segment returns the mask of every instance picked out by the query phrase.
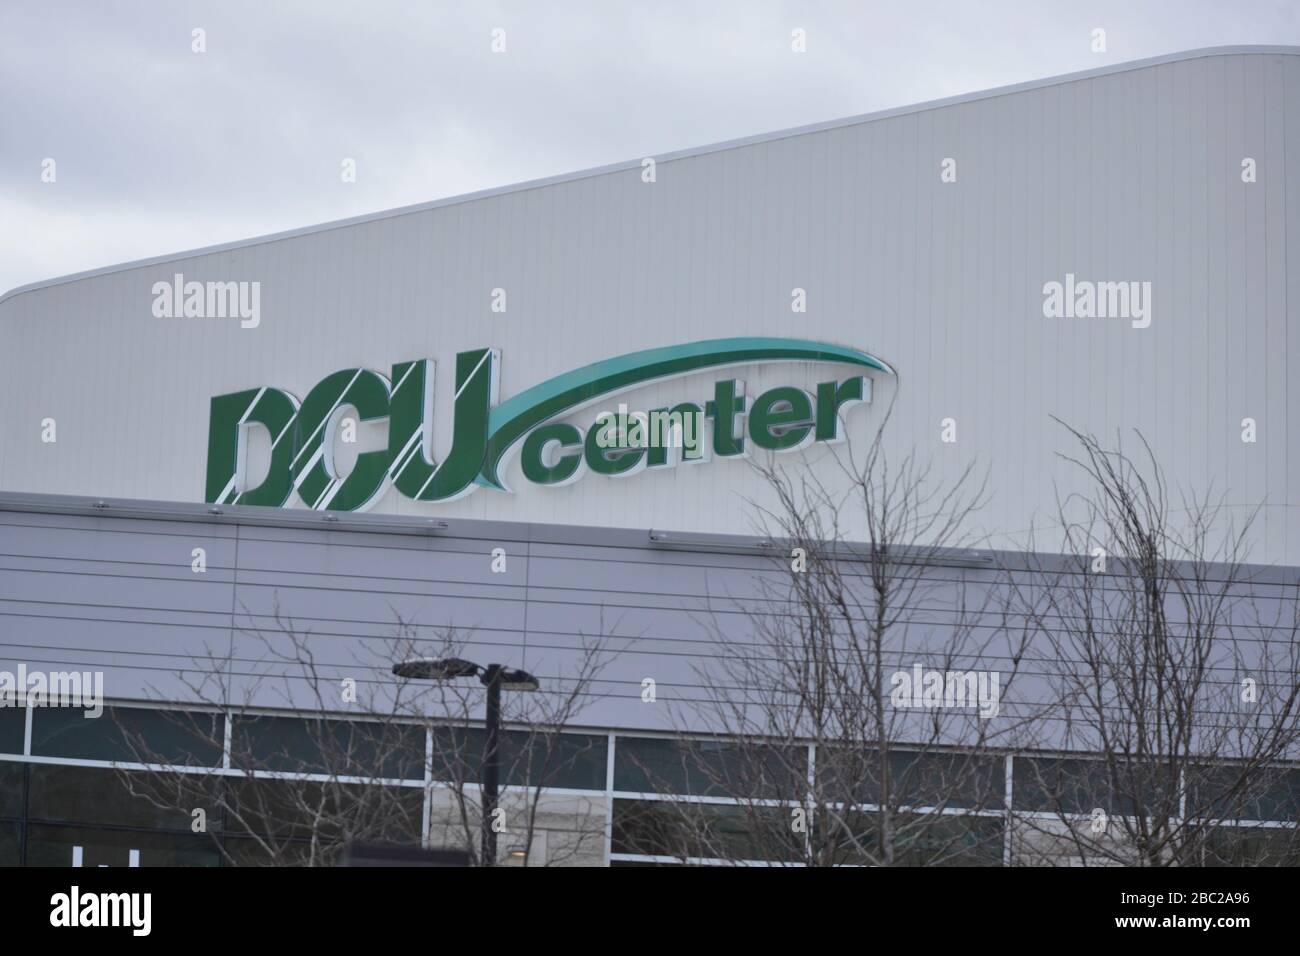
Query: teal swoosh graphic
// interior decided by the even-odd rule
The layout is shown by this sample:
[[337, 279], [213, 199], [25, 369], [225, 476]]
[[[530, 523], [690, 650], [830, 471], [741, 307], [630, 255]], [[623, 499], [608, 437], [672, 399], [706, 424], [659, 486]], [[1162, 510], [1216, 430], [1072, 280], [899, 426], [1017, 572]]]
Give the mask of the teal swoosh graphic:
[[489, 411], [487, 456], [477, 484], [503, 489], [498, 474], [499, 463], [511, 447], [535, 427], [589, 401], [642, 384], [719, 366], [776, 361], [798, 361], [851, 364], [894, 375], [887, 363], [867, 353], [855, 349], [806, 340], [769, 337], [734, 337], [643, 350], [600, 361], [556, 376], [518, 394]]

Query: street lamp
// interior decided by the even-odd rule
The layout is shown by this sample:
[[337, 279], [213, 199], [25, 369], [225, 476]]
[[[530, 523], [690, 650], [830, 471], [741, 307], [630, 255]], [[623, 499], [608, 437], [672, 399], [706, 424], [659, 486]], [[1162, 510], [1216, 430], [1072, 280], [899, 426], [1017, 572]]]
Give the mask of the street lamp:
[[502, 690], [521, 691], [536, 691], [539, 686], [537, 679], [528, 672], [498, 664], [483, 666], [458, 658], [412, 658], [392, 666], [392, 673], [399, 678], [422, 680], [446, 680], [476, 676], [487, 689], [486, 710], [486, 736], [481, 773], [482, 811], [482, 857], [485, 865], [494, 865], [496, 861], [496, 833], [492, 827], [492, 817], [498, 802], [499, 776], [500, 699]]

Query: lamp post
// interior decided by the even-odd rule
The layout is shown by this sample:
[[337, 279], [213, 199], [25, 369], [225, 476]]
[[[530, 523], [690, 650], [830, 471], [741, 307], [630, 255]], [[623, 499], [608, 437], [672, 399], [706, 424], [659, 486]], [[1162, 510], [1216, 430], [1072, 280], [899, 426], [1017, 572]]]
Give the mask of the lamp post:
[[392, 674], [403, 679], [448, 680], [464, 677], [477, 677], [487, 690], [485, 723], [486, 729], [483, 759], [481, 767], [481, 849], [483, 865], [495, 865], [497, 845], [493, 817], [498, 801], [500, 749], [500, 703], [502, 690], [535, 691], [539, 686], [535, 677], [525, 671], [491, 663], [485, 667], [466, 660], [455, 658], [413, 658], [392, 666]]

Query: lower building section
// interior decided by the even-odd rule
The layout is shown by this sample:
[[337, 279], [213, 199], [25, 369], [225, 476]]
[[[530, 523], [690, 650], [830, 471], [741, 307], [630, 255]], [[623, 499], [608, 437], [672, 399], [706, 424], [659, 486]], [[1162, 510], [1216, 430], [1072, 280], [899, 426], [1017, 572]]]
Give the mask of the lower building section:
[[1114, 562], [1103, 572], [1070, 557], [949, 550], [918, 560], [800, 547], [787, 556], [768, 539], [710, 538], [641, 531], [292, 513], [0, 495], [0, 863], [35, 865], [336, 865], [406, 854], [412, 861], [544, 865], [1042, 866], [1271, 864], [1300, 862], [1300, 733], [1295, 716], [1300, 601], [1295, 569], [1196, 564], [1168, 590]]
[[[737, 791], [754, 742], [566, 731], [557, 745], [543, 750], [535, 736], [507, 728], [501, 745], [503, 790], [493, 817], [500, 866], [733, 865], [1063, 866], [1173, 863], [1188, 865], [1300, 865], [1300, 770], [1261, 771], [1251, 805], [1258, 819], [1219, 819], [1209, 826], [1177, 819], [1164, 822], [1171, 836], [1157, 859], [1141, 860], [1133, 831], [1155, 826], [1127, 813], [1099, 759], [1077, 756], [891, 750], [887, 759], [902, 786], [889, 804], [871, 802], [869, 793], [834, 802], [816, 770], [817, 747], [802, 748], [809, 784], [803, 792], [790, 791], [772, 774], [769, 789]], [[0, 717], [0, 866], [299, 866], [344, 864], [355, 847], [385, 846], [452, 851], [474, 861], [482, 845], [481, 728], [418, 724], [357, 729], [357, 722], [269, 713], [219, 713], [111, 705], [98, 720], [65, 709], [7, 708]], [[792, 746], [765, 744], [769, 766]], [[1174, 838], [1180, 825], [1197, 838]], [[367, 746], [382, 737], [392, 746]]]

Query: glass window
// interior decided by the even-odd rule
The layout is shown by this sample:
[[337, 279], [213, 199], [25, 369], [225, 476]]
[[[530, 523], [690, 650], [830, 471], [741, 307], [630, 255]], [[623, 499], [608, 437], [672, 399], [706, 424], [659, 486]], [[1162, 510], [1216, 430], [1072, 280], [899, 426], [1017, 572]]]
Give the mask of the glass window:
[[390, 865], [437, 866], [467, 866], [466, 856], [452, 850], [439, 859], [439, 851], [418, 850], [418, 844], [409, 844], [399, 847], [397, 851], [416, 850], [414, 854], [393, 856], [391, 844], [384, 844], [382, 848], [371, 845], [363, 848], [360, 855], [367, 861], [379, 859], [380, 863], [348, 864], [345, 848], [336, 844], [316, 847], [316, 857], [313, 862], [311, 842], [304, 840], [277, 841], [272, 843], [246, 838], [222, 837], [222, 846], [229, 858], [224, 864], [238, 866], [311, 866], [362, 865], [389, 865], [394, 858], [400, 861]]
[[[500, 781], [503, 786], [531, 786], [604, 791], [606, 782], [607, 738], [603, 736], [571, 733], [550, 733], [507, 730], [500, 737]], [[486, 736], [484, 728], [461, 728], [439, 727], [434, 729], [433, 777], [439, 780], [478, 784]]]
[[1206, 866], [1300, 866], [1300, 831], [1295, 828], [1255, 827], [1215, 827], [1207, 833], [1204, 843], [1204, 854], [1199, 863]]
[[26, 710], [22, 707], [5, 706], [0, 708], [0, 753], [23, 755], [23, 748], [25, 733]]
[[892, 806], [976, 809], [1002, 809], [1005, 799], [1005, 762], [1002, 756], [934, 751], [930, 752], [892, 750], [887, 753], [888, 787], [883, 786], [884, 770], [877, 750], [820, 746], [816, 762], [822, 802], [877, 805], [883, 802]]
[[20, 823], [0, 821], [0, 867], [21, 865], [22, 829]]
[[0, 817], [22, 818], [24, 812], [24, 789], [25, 765], [21, 763], [0, 761]]
[[1042, 757], [1016, 757], [1014, 761], [1013, 795], [1014, 807], [1021, 810], [1089, 814], [1097, 807], [1111, 814], [1134, 815], [1136, 806], [1149, 813], [1168, 807], [1172, 814], [1177, 810], [1179, 790], [1176, 771], [1162, 765], [1110, 763], [1101, 759]]
[[[308, 866], [311, 861], [312, 846], [308, 840], [275, 840], [223, 837], [221, 846], [230, 859], [223, 859], [223, 865], [244, 866]], [[321, 863], [331, 865], [341, 858], [341, 848], [334, 846], [318, 847], [317, 851], [322, 857]]]
[[141, 708], [109, 707], [97, 718], [86, 718], [83, 710], [67, 708], [33, 708], [32, 754], [36, 755], [125, 762], [161, 762], [193, 766], [220, 766], [223, 735], [221, 714], [158, 710]]
[[[890, 818], [892, 841], [893, 865], [912, 866], [995, 866], [1003, 864], [1003, 818], [949, 814], [894, 814]], [[880, 837], [882, 821], [878, 813], [870, 811], [850, 811], [832, 822], [819, 823], [818, 842], [835, 847], [837, 864], [882, 865], [889, 859]]]
[[630, 792], [717, 796], [741, 796], [778, 799], [800, 799], [807, 790], [807, 751], [805, 746], [741, 745], [730, 742], [629, 737], [616, 738], [614, 790]]
[[609, 864], [611, 868], [637, 868], [658, 867], [679, 868], [691, 865], [678, 862], [631, 860], [611, 860]]
[[613, 810], [612, 851], [618, 853], [742, 861], [777, 861], [798, 859], [803, 855], [793, 841], [802, 842], [802, 837], [793, 835], [789, 809], [780, 807], [701, 804], [670, 801], [615, 800]]
[[1041, 812], [1086, 813], [1099, 806], [1109, 809], [1109, 798], [1099, 804], [1097, 794], [1109, 792], [1104, 785], [1104, 769], [1099, 762], [1073, 759], [1019, 757], [1014, 758], [1013, 779], [1013, 807], [1018, 810]]
[[219, 855], [209, 836], [122, 830], [100, 830], [82, 827], [67, 827], [33, 824], [28, 827], [27, 862], [29, 866], [73, 866], [75, 857], [80, 855], [80, 865], [84, 867], [128, 867], [131, 862], [132, 850], [138, 853], [138, 866], [219, 866]]
[[1211, 766], [1187, 770], [1187, 816], [1208, 816], [1226, 820], [1300, 821], [1300, 771], [1277, 768], [1248, 768], [1231, 765]]
[[416, 787], [371, 785], [289, 780], [254, 780], [229, 778], [227, 829], [236, 835], [251, 834], [274, 847], [286, 847], [289, 842], [312, 837], [314, 829], [317, 838], [339, 852], [348, 839], [370, 843], [419, 843], [423, 819], [423, 789]]
[[73, 823], [136, 826], [189, 831], [193, 820], [192, 811], [198, 808], [206, 809], [210, 830], [219, 824], [218, 802], [202, 797], [204, 789], [215, 786], [217, 778], [198, 775], [177, 775], [131, 772], [125, 775], [113, 769], [34, 764], [30, 766], [29, 818]]
[[273, 716], [242, 716], [235, 719], [232, 737], [232, 765], [244, 768], [371, 778], [423, 780], [424, 732], [420, 726], [385, 722], [350, 721]]
[[525, 746], [526, 733], [512, 739], [507, 753], [511, 758], [512, 778], [526, 779], [529, 784], [560, 788], [604, 791], [606, 786], [606, 770], [608, 751], [608, 738], [604, 736], [566, 733], [550, 734], [539, 732], [533, 735], [530, 748]]

